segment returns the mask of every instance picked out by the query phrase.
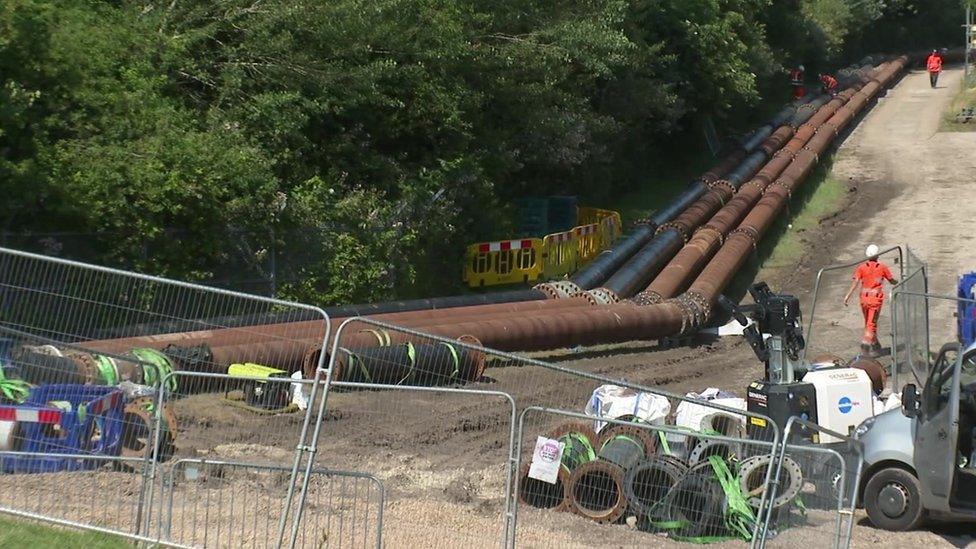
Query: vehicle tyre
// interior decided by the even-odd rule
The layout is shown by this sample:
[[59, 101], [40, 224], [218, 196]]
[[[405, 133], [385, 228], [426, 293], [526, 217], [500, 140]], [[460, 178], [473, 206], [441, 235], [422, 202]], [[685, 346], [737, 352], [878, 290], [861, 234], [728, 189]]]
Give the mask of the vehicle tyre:
[[886, 468], [877, 472], [869, 479], [864, 491], [864, 503], [869, 519], [876, 527], [892, 531], [904, 531], [911, 530], [918, 526], [925, 514], [921, 506], [919, 481], [911, 472], [898, 468]]

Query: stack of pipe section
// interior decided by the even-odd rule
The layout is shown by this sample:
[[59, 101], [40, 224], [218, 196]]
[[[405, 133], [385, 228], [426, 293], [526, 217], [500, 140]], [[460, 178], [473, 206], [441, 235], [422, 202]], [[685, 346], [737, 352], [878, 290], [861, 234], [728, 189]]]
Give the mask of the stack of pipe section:
[[800, 112], [763, 144], [769, 152], [779, 145], [783, 148], [769, 154], [772, 158], [751, 180], [740, 188], [734, 197], [704, 224], [661, 272], [633, 301], [640, 305], [650, 305], [673, 297], [686, 288], [693, 276], [699, 272], [718, 249], [727, 235], [755, 205], [770, 184], [791, 169], [793, 160], [823, 123], [854, 96], [860, 87], [859, 83], [845, 90], [815, 111], [807, 110]]
[[[657, 275], [668, 260], [672, 258], [691, 237], [693, 231], [708, 219], [732, 197], [743, 183], [755, 174], [767, 159], [782, 146], [783, 137], [812, 115], [828, 98], [818, 97], [790, 111], [780, 111], [773, 121], [786, 123], [772, 131], [760, 131], [744, 145], [756, 148], [739, 165], [728, 173], [726, 178], [709, 182], [707, 191], [692, 205], [672, 221], [658, 227], [654, 238], [639, 251], [605, 283], [603, 287], [589, 292], [593, 301], [600, 303], [613, 303], [635, 294]], [[755, 138], [760, 135], [767, 136], [757, 144]]]
[[546, 314], [526, 314], [515, 317], [426, 327], [425, 331], [449, 337], [471, 334], [488, 346], [506, 350], [540, 350], [576, 345], [585, 345], [664, 337], [695, 330], [706, 321], [711, 311], [711, 306], [787, 202], [790, 192], [799, 185], [839, 131], [843, 130], [874, 96], [905, 67], [906, 58], [899, 58], [878, 68], [871, 80], [855, 93], [824, 122], [819, 131], [804, 129], [801, 139], [811, 132], [808, 143], [798, 151], [790, 166], [789, 174], [785, 172], [772, 183], [741, 223], [734, 229], [685, 294], [648, 307], [637, 307], [626, 303]]
[[[844, 92], [825, 104], [795, 109], [785, 125], [781, 124], [758, 140], [760, 149], [743, 156], [743, 165], [729, 170], [722, 181], [715, 173], [705, 175], [697, 189], [703, 189], [686, 210], [654, 230], [679, 234], [674, 252], [681, 250], [680, 263], [676, 257], [667, 268], [667, 280], [646, 287], [646, 300], [661, 302], [641, 307], [629, 302], [587, 307], [584, 299], [550, 300], [533, 304], [513, 303], [470, 308], [453, 312], [433, 311], [391, 314], [376, 318], [392, 323], [422, 327], [424, 332], [455, 339], [463, 336], [500, 350], [539, 350], [572, 346], [652, 339], [695, 330], [707, 320], [711, 307], [789, 199], [790, 193], [800, 184], [836, 136], [906, 66], [905, 57], [881, 65], [861, 88]], [[166, 344], [193, 345], [205, 340], [213, 348], [214, 362], [262, 361], [292, 371], [321, 353], [321, 341], [291, 339], [286, 336], [301, 328], [295, 323], [93, 342], [85, 346], [106, 351], [123, 351], [136, 346], [156, 347]], [[342, 343], [345, 348], [354, 349], [378, 345], [374, 334], [345, 330]], [[422, 339], [401, 332], [399, 342]], [[693, 235], [696, 220], [709, 226]], [[773, 156], [761, 169], [754, 159]], [[634, 288], [643, 288], [649, 278], [644, 275]], [[774, 153], [785, 142], [784, 153]]]

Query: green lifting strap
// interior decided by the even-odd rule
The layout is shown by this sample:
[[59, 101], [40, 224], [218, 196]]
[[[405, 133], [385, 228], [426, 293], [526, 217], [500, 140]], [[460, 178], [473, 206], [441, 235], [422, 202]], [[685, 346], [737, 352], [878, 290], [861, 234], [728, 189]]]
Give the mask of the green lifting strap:
[[348, 366], [353, 367], [357, 366], [365, 379], [366, 383], [372, 383], [372, 379], [370, 375], [363, 362], [359, 360], [357, 356], [348, 349], [344, 348], [340, 348], [340, 350], [345, 352], [349, 358], [349, 362]]
[[30, 387], [25, 381], [18, 379], [7, 379], [2, 368], [0, 368], [0, 393], [8, 400], [19, 404], [24, 402], [27, 398], [30, 391]]
[[150, 364], [150, 366], [143, 365], [143, 369], [144, 377], [143, 382], [147, 385], [154, 385], [166, 380], [167, 389], [171, 391], [176, 391], [177, 387], [176, 377], [171, 375], [174, 369], [168, 357], [164, 354], [154, 349], [148, 348], [136, 348], [131, 351], [140, 361]]
[[402, 379], [398, 381], [396, 385], [400, 385], [401, 384], [413, 375], [415, 367], [416, 359], [416, 350], [413, 344], [407, 341], [406, 345], [408, 357], [410, 361], [410, 368], [406, 375]]
[[596, 453], [589, 441], [588, 438], [576, 432], [570, 432], [561, 436], [558, 440], [565, 444], [561, 462], [561, 467], [570, 472], [580, 465], [596, 459]]
[[633, 444], [639, 448], [643, 453], [644, 447], [643, 443], [636, 439], [627, 435], [617, 435], [607, 440], [602, 446], [601, 450], [607, 446], [610, 442], [615, 440], [622, 439], [627, 441]]
[[99, 373], [105, 385], [116, 385], [119, 383], [117, 366], [114, 360], [106, 356], [95, 354], [94, 356]]
[[456, 379], [460, 372], [459, 370], [460, 366], [460, 358], [456, 348], [451, 344], [444, 342], [440, 342], [440, 344], [445, 346], [450, 352], [453, 358], [454, 362], [454, 368], [451, 375], [451, 380]]

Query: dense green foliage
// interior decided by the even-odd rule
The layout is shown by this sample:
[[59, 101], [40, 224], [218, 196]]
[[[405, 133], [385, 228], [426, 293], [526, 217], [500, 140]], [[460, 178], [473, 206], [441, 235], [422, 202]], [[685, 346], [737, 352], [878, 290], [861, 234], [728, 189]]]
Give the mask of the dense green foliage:
[[205, 280], [232, 270], [263, 271], [274, 256], [282, 295], [325, 303], [433, 294], [458, 280], [457, 255], [465, 243], [505, 231], [511, 198], [530, 194], [563, 193], [604, 196], [640, 184], [641, 174], [675, 157], [677, 137], [696, 134], [697, 121], [706, 116], [727, 127], [765, 97], [779, 105], [786, 94], [784, 66], [803, 60], [811, 71], [869, 51], [926, 45], [958, 29], [959, 0], [553, 0], [331, 0], [323, 3], [288, 0], [165, 0], [161, 1], [9, 0], [0, 4], [0, 181], [5, 199], [0, 205], [0, 231], [67, 231], [97, 234], [86, 246], [102, 261], [174, 276]]

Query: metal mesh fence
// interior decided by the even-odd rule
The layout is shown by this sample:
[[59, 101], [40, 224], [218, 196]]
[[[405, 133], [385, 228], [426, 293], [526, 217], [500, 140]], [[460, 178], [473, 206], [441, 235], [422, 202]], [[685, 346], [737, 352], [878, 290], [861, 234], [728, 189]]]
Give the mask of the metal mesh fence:
[[772, 443], [747, 439], [744, 416], [722, 414], [709, 420], [717, 429], [686, 430], [664, 423], [645, 423], [612, 419], [598, 422], [578, 412], [530, 407], [522, 412], [520, 424], [521, 455], [517, 487], [518, 508], [516, 546], [560, 546], [597, 541], [606, 546], [634, 546], [659, 543], [663, 537], [679, 542], [708, 542], [726, 540], [751, 541], [761, 527], [763, 493], [775, 460]]
[[784, 435], [789, 442], [778, 449], [776, 468], [771, 485], [766, 514], [765, 536], [760, 540], [760, 547], [794, 547], [816, 538], [818, 547], [846, 548], [850, 546], [856, 501], [863, 464], [863, 452], [859, 442], [842, 434], [833, 432], [794, 416], [787, 423]]
[[928, 285], [926, 267], [909, 249], [906, 254], [905, 267], [906, 275], [892, 291], [892, 359], [892, 387], [897, 391], [904, 383], [917, 382], [926, 378], [930, 360], [930, 348], [929, 300], [921, 294], [926, 294]]
[[[291, 468], [257, 464], [214, 460], [179, 459], [163, 475], [160, 511], [163, 519], [162, 538], [173, 542], [200, 547], [278, 547], [277, 533], [282, 509], [281, 505], [291, 478]], [[303, 528], [297, 540], [296, 547], [357, 547], [368, 548], [380, 546], [384, 497], [383, 486], [374, 478], [366, 474], [324, 470], [312, 470]]]
[[[690, 430], [713, 429], [719, 433], [743, 435], [748, 428], [755, 441], [771, 444], [779, 437], [771, 419], [744, 411], [746, 401], [684, 397], [586, 371], [575, 370], [481, 347], [473, 338], [463, 337], [454, 341], [379, 322], [359, 318], [346, 320], [338, 330], [329, 355], [327, 397], [317, 402], [319, 426], [309, 432], [322, 436], [305, 442], [316, 451], [314, 466], [332, 468], [354, 461], [377, 476], [387, 488], [389, 504], [384, 523], [384, 540], [395, 545], [433, 543], [458, 545], [497, 539], [514, 543], [512, 523], [515, 514], [516, 456], [531, 448], [519, 447], [558, 426], [542, 420], [525, 439], [513, 435], [514, 412], [534, 406], [587, 412], [592, 421], [604, 422], [626, 416], [648, 421], [663, 418]], [[676, 454], [688, 456], [694, 448], [686, 435], [672, 433], [669, 443]], [[577, 517], [574, 528], [589, 528], [593, 524]], [[321, 348], [307, 354], [308, 362], [318, 361]]]
[[35, 513], [40, 518], [155, 540], [162, 522], [151, 507], [158, 492], [157, 461], [167, 468], [174, 458], [220, 457], [250, 463], [268, 463], [295, 468], [301, 453], [295, 449], [309, 418], [292, 383], [308, 387], [312, 382], [288, 377], [300, 370], [305, 348], [328, 341], [329, 319], [316, 308], [0, 248], [0, 415], [0, 430], [5, 431], [4, 479], [20, 487], [8, 492], [3, 511]]
[[[858, 295], [852, 296], [849, 306], [841, 316], [831, 317], [818, 312], [818, 307], [822, 309], [824, 302], [841, 303], [851, 284], [853, 270], [864, 260], [860, 259], [855, 261], [825, 267], [819, 270], [815, 280], [814, 291], [807, 314], [806, 343], [804, 357], [822, 353], [834, 354], [846, 359], [850, 359], [859, 354], [859, 342], [863, 329], [863, 320], [858, 301]], [[911, 272], [907, 266], [906, 249], [900, 245], [880, 251], [879, 258], [888, 264], [896, 278], [901, 282]], [[891, 344], [884, 334], [891, 333], [892, 316], [885, 307], [878, 318], [878, 339], [883, 348]], [[893, 356], [895, 352], [893, 345], [889, 350]]]

